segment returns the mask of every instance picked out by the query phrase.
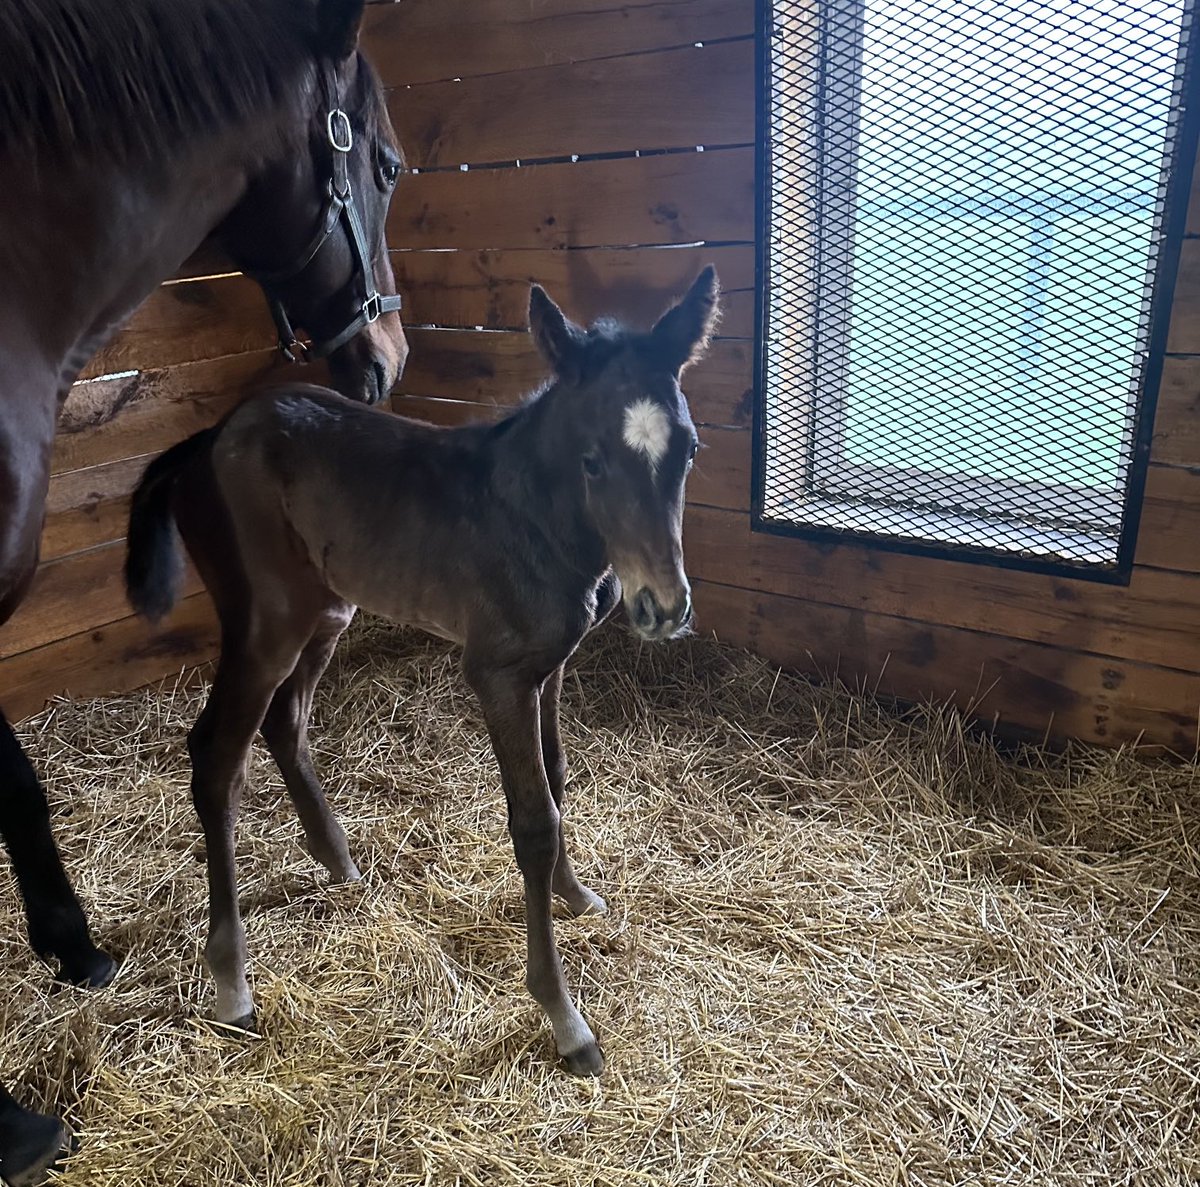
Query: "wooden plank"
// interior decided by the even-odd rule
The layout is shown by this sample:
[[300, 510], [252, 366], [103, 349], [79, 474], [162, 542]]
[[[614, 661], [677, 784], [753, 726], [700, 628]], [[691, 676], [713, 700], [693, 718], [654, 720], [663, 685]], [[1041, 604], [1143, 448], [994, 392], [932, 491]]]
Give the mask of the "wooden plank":
[[417, 174], [405, 179], [391, 208], [388, 240], [393, 248], [544, 248], [748, 242], [754, 239], [755, 181], [753, 149], [736, 148], [599, 161]]
[[1200, 574], [1200, 471], [1153, 465], [1149, 467], [1136, 553], [1137, 564]]
[[242, 398], [249, 388], [268, 381], [301, 378], [301, 372], [285, 363], [275, 349], [167, 368], [142, 371], [129, 378], [92, 381], [75, 385], [64, 406], [54, 444], [51, 473], [57, 474], [162, 450], [215, 421]]
[[1156, 410], [1151, 457], [1155, 462], [1179, 465], [1200, 465], [1200, 357], [1169, 356], [1165, 359]]
[[[114, 622], [130, 614], [123, 583], [124, 544], [118, 542], [71, 555], [40, 566], [28, 596], [0, 634], [0, 659], [30, 650], [88, 629]], [[184, 596], [199, 590], [199, 580], [189, 568], [183, 591]]]
[[[414, 329], [407, 331], [412, 353], [397, 394], [432, 397], [484, 405], [511, 405], [544, 382], [548, 372], [527, 334]], [[752, 349], [751, 342], [717, 339], [706, 358], [683, 374], [683, 385], [694, 418], [698, 423], [749, 424], [751, 415]]]
[[129, 495], [89, 501], [47, 516], [41, 537], [41, 563], [47, 563], [89, 549], [124, 539], [126, 534], [130, 501]]
[[499, 251], [396, 251], [390, 255], [398, 289], [404, 294], [406, 323], [429, 326], [524, 330], [528, 324], [529, 286], [540, 283], [575, 321], [586, 325], [600, 316], [618, 316], [631, 325], [648, 327], [685, 290], [705, 264], [714, 264], [723, 287], [720, 333], [722, 337], [754, 337], [755, 249], [749, 244], [726, 247]]
[[161, 286], [133, 315], [124, 328], [90, 362], [81, 375], [81, 379], [139, 369], [146, 370], [271, 348], [277, 338], [259, 285], [242, 275], [207, 281], [190, 281]]
[[1188, 756], [1196, 751], [1200, 676], [1136, 663], [1093, 657], [1039, 644], [786, 597], [696, 581], [694, 588], [698, 629], [792, 669], [829, 676], [908, 702], [952, 703], [976, 718], [1035, 736], [1072, 737], [1109, 745], [1144, 740]]
[[506, 74], [413, 86], [393, 91], [388, 98], [392, 122], [409, 164], [422, 169], [671, 148], [754, 143], [755, 131], [754, 42], [750, 40], [518, 71]]
[[399, 4], [372, 5], [364, 29], [363, 46], [386, 85], [401, 85], [497, 73], [735, 37], [752, 36], [755, 28], [753, 0], [628, 0], [617, 7], [607, 0], [461, 0], [406, 0]]
[[1127, 588], [992, 567], [882, 552], [848, 544], [830, 545], [751, 532], [748, 514], [693, 506], [687, 512], [685, 539], [688, 573], [699, 579], [860, 610], [991, 633], [1072, 650], [1200, 672], [1200, 575], [1138, 569]]
[[1185, 239], [1182, 244], [1171, 313], [1167, 347], [1168, 353], [1187, 354], [1200, 354], [1200, 239]]
[[0, 662], [0, 684], [5, 712], [15, 721], [39, 712], [53, 696], [94, 697], [121, 694], [212, 660], [219, 649], [219, 630], [208, 594], [198, 594], [181, 601], [171, 616], [157, 628], [132, 615], [86, 632], [72, 634]]

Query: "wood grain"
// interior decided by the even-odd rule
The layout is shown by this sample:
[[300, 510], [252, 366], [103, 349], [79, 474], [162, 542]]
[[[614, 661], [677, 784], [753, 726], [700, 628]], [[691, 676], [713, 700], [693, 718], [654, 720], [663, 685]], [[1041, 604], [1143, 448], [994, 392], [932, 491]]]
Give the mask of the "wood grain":
[[1183, 755], [1196, 750], [1200, 676], [1142, 664], [1103, 658], [1005, 637], [726, 586], [697, 582], [694, 588], [699, 630], [767, 657], [785, 667], [843, 681], [909, 703], [925, 701], [954, 704], [972, 716], [1024, 736], [1081, 739], [1113, 746], [1143, 739]]
[[754, 152], [749, 147], [596, 161], [419, 174], [405, 179], [390, 210], [389, 242], [393, 248], [546, 248], [748, 242], [754, 241]]
[[140, 619], [128, 616], [92, 629], [66, 635], [40, 647], [0, 661], [0, 684], [5, 712], [16, 721], [38, 712], [55, 696], [95, 697], [121, 694], [188, 670], [188, 678], [197, 678], [197, 667], [215, 658], [219, 647], [219, 630], [208, 594], [197, 594], [181, 601], [171, 616], [159, 627], [152, 627]]
[[1185, 239], [1182, 244], [1172, 305], [1167, 345], [1168, 353], [1185, 354], [1200, 354], [1200, 239]]
[[682, 295], [704, 265], [713, 263], [722, 283], [722, 315], [719, 333], [724, 337], [753, 337], [755, 257], [752, 244], [719, 247], [564, 250], [466, 251], [395, 251], [391, 257], [398, 289], [404, 294], [406, 322], [419, 326], [524, 330], [528, 327], [529, 285], [542, 284], [575, 322], [586, 325], [600, 316], [618, 316], [629, 325], [647, 327], [676, 299]]
[[1128, 587], [1116, 587], [1085, 581], [873, 550], [849, 544], [832, 545], [751, 532], [748, 514], [692, 505], [687, 511], [685, 549], [689, 574], [708, 581], [918, 621], [996, 634], [1064, 649], [1200, 672], [1200, 575], [1138, 569]]
[[[397, 394], [439, 398], [471, 404], [510, 406], [543, 382], [549, 373], [527, 334], [413, 329], [408, 332], [412, 353]], [[696, 423], [748, 425], [751, 417], [752, 343], [717, 339], [706, 358], [684, 373], [682, 384]]]
[[755, 127], [754, 43], [747, 40], [524, 70], [514, 73], [413, 86], [390, 92], [390, 117], [410, 166], [424, 169], [670, 148], [754, 143]]
[[[37, 572], [29, 595], [0, 634], [0, 658], [5, 658], [120, 619], [131, 614], [124, 592], [122, 572], [124, 553], [123, 541], [80, 552], [42, 565]], [[199, 591], [200, 582], [190, 567], [183, 588], [183, 596]]]
[[485, 75], [723, 39], [753, 35], [755, 24], [753, 0], [629, 0], [617, 6], [606, 0], [464, 0], [405, 0], [398, 4], [376, 4], [370, 8], [364, 30], [363, 46], [386, 85], [400, 85]]
[[133, 370], [159, 369], [175, 365], [260, 350], [273, 346], [277, 338], [261, 291], [256, 283], [241, 275], [208, 281], [199, 280], [161, 286], [147, 299], [110, 343], [93, 358], [81, 374], [82, 379]]
[[[309, 378], [310, 373], [287, 365], [274, 349], [172, 367], [144, 370], [131, 377], [77, 384], [68, 397], [54, 445], [52, 471], [53, 475], [161, 450], [215, 421], [242, 398], [246, 391], [266, 381]], [[324, 377], [324, 370], [311, 372]]]

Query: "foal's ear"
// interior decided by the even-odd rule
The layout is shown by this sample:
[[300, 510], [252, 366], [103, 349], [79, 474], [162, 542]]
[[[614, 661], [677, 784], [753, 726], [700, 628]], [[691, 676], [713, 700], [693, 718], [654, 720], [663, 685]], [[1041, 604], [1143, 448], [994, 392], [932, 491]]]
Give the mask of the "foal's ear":
[[348, 59], [356, 52], [364, 16], [366, 0], [317, 0], [317, 32], [319, 52], [339, 63]]
[[652, 332], [652, 337], [663, 359], [672, 370], [678, 371], [703, 357], [719, 317], [720, 287], [715, 268], [709, 264], [698, 276], [685, 296], [661, 317]]
[[584, 332], [565, 317], [560, 309], [540, 285], [535, 284], [531, 286], [529, 314], [531, 333], [538, 350], [558, 377], [570, 380], [577, 378], [579, 357], [585, 336]]

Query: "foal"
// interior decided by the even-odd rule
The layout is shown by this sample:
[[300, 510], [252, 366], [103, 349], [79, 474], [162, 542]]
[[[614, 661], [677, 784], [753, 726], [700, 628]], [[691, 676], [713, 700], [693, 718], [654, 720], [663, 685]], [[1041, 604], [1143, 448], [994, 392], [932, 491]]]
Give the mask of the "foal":
[[528, 989], [549, 1015], [559, 1053], [576, 1074], [598, 1074], [604, 1064], [594, 1035], [572, 1002], [552, 933], [551, 891], [577, 913], [606, 911], [603, 899], [578, 881], [564, 846], [561, 815], [566, 769], [557, 720], [564, 664], [586, 633], [622, 600], [636, 632], [648, 641], [671, 639], [686, 628], [692, 611], [680, 544], [685, 483], [698, 441], [678, 380], [682, 370], [703, 351], [717, 316], [718, 282], [710, 266], [647, 335], [601, 322], [587, 332], [569, 322], [540, 286], [530, 290], [531, 333], [555, 377], [546, 389], [499, 423], [441, 429], [357, 405], [317, 386], [285, 385], [244, 403], [222, 423], [179, 444], [151, 463], [133, 498], [126, 577], [133, 607], [155, 619], [175, 600], [181, 565], [173, 521], [214, 600], [222, 626], [222, 652], [207, 705], [189, 735], [193, 799], [205, 832], [210, 886], [210, 928], [206, 956], [217, 985], [217, 1018], [242, 1027], [254, 1024], [234, 866], [234, 830], [249, 747], [260, 728], [295, 803], [312, 853], [339, 881], [359, 878], [345, 835], [326, 802], [311, 761], [306, 734], [314, 689], [357, 605], [462, 644], [465, 676], [480, 699], [507, 798], [509, 829], [525, 888]]

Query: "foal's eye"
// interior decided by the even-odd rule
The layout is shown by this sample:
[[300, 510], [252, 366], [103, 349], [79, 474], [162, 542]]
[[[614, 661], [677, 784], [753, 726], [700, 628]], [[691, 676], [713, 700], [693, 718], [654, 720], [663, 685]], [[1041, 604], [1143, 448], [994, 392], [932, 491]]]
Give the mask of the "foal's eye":
[[690, 470], [693, 465], [698, 452], [699, 446], [699, 442], [693, 442], [690, 448], [690, 451], [687, 463], [687, 469]]
[[582, 460], [582, 464], [585, 475], [592, 479], [597, 479], [604, 473], [604, 465], [603, 458], [597, 453], [590, 453], [585, 455]]

